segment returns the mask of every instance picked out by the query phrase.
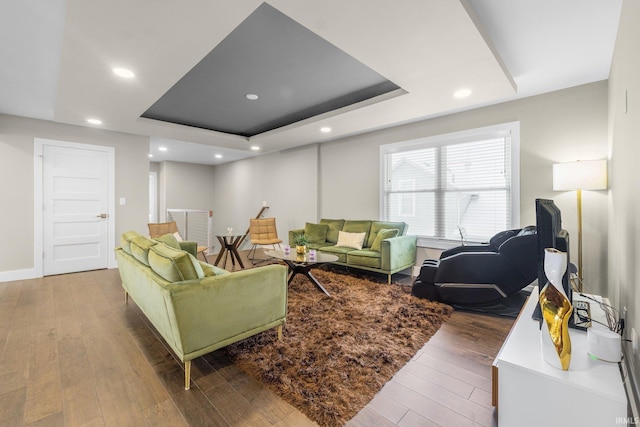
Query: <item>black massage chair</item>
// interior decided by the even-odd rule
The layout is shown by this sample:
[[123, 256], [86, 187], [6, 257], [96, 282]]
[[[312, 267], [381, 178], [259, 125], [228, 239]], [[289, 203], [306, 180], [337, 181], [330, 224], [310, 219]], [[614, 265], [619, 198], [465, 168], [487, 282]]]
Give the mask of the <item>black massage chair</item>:
[[524, 228], [500, 232], [491, 238], [488, 244], [457, 247], [443, 252], [438, 260], [429, 259], [424, 261], [419, 274], [412, 287], [412, 294], [419, 297], [451, 304], [468, 305], [487, 303], [499, 300], [515, 293], [533, 282], [537, 277], [537, 238], [535, 225]]

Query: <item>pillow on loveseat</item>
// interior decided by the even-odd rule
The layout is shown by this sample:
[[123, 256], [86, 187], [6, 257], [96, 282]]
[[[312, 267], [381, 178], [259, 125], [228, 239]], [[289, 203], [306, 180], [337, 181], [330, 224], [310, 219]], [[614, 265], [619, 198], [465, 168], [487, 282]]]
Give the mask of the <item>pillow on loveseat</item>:
[[177, 282], [187, 280], [198, 279], [206, 277], [198, 261], [190, 254], [184, 251], [175, 249], [163, 243], [158, 243], [149, 249], [149, 264], [152, 270], [169, 282]]
[[330, 227], [326, 224], [317, 224], [305, 222], [304, 234], [307, 238], [310, 243], [323, 243], [327, 241], [327, 234]]
[[355, 233], [340, 231], [339, 230], [338, 239], [336, 246], [343, 247], [352, 248], [360, 250], [362, 249], [364, 241], [366, 234], [365, 232]]
[[407, 224], [403, 222], [379, 221], [373, 221], [371, 225], [370, 231], [364, 246], [367, 247], [371, 247], [376, 236], [378, 232], [382, 229], [398, 229], [398, 236], [403, 236], [406, 232]]
[[371, 251], [380, 251], [381, 244], [382, 240], [395, 237], [399, 234], [397, 229], [380, 229], [377, 234], [375, 238], [371, 247]]

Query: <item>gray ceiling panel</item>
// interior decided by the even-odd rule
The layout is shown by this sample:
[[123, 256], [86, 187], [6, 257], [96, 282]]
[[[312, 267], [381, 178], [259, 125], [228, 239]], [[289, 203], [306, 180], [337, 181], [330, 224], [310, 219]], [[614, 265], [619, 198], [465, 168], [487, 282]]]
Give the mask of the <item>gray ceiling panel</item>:
[[[258, 134], [369, 99], [399, 89], [396, 85], [264, 2], [189, 72], [144, 113], [143, 117], [249, 137]], [[246, 100], [245, 94], [258, 94], [259, 99], [254, 101]]]

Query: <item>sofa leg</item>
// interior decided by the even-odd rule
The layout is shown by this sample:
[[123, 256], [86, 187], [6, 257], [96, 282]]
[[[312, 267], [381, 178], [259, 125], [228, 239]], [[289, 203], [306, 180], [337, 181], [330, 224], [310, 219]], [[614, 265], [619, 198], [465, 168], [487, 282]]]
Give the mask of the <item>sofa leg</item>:
[[388, 284], [390, 285], [392, 282], [392, 274], [388, 274]]
[[283, 327], [282, 325], [278, 325], [277, 328], [277, 338], [278, 340], [282, 340], [283, 336]]
[[186, 361], [185, 364], [185, 390], [189, 390], [190, 388], [190, 377], [191, 365], [191, 361]]

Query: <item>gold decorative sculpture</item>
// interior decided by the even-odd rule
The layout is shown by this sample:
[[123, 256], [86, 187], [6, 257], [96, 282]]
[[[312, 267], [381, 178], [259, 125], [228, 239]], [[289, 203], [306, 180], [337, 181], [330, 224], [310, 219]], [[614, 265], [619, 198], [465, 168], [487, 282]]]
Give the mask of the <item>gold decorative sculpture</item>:
[[562, 278], [566, 271], [567, 263], [567, 254], [552, 248], [545, 248], [544, 270], [549, 281], [540, 292], [539, 299], [543, 320], [541, 331], [541, 343], [543, 357], [547, 363], [559, 369], [568, 370], [571, 358], [571, 344], [568, 325], [569, 319], [573, 312], [573, 308], [562, 286]]

